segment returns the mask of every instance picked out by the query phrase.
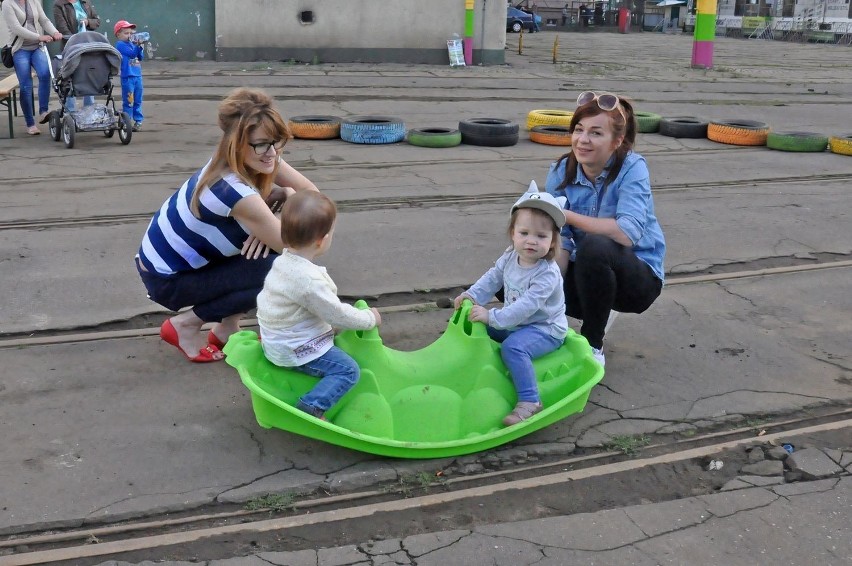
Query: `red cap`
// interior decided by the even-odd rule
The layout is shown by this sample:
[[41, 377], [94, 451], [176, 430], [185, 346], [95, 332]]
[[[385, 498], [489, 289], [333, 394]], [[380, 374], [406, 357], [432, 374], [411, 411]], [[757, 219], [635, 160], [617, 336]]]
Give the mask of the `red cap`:
[[136, 28], [136, 25], [129, 22], [125, 20], [119, 20], [114, 26], [114, 35], [117, 35], [120, 30], [127, 28]]

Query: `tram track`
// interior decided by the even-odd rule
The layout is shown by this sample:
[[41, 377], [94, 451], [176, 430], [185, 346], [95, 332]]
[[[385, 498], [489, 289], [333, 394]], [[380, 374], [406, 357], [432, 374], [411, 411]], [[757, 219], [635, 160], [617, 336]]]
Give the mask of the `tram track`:
[[[159, 332], [159, 327], [139, 327], [126, 329], [100, 330], [96, 328], [86, 331], [64, 330], [41, 330], [36, 333], [17, 333], [4, 335], [0, 331], [0, 349], [65, 344], [156, 336]], [[852, 268], [852, 260], [823, 261], [816, 264], [796, 265], [687, 276], [667, 276], [666, 287], [691, 284], [711, 283], [759, 277], [767, 277], [807, 273], [824, 270]], [[447, 308], [439, 304], [449, 292], [459, 290], [458, 289], [432, 289], [429, 295], [438, 297], [438, 301], [419, 302], [389, 305], [376, 307], [381, 313], [406, 312], [422, 312]], [[256, 319], [247, 319], [243, 321], [245, 327], [256, 326]], [[381, 296], [377, 302], [381, 304]]]
[[[378, 487], [362, 491], [336, 495], [314, 494], [292, 502], [286, 516], [266, 510], [208, 508], [181, 516], [155, 515], [115, 524], [104, 523], [68, 529], [31, 530], [3, 537], [0, 541], [0, 566], [23, 566], [58, 562], [78, 564], [100, 557], [120, 558], [130, 552], [162, 553], [201, 541], [206, 545], [238, 546], [238, 537], [262, 538], [265, 533], [275, 533], [275, 540], [298, 540], [298, 529], [324, 524], [334, 524], [334, 532], [351, 533], [355, 522], [383, 517], [385, 523], [393, 523], [395, 517], [411, 511], [426, 512], [439, 508], [476, 507], [501, 494], [514, 493], [522, 498], [541, 497], [541, 490], [565, 491], [602, 478], [612, 478], [620, 474], [637, 474], [646, 469], [704, 459], [759, 443], [778, 444], [794, 439], [849, 429], [852, 425], [852, 408], [834, 408], [821, 413], [762, 423], [758, 430], [752, 426], [714, 432], [668, 442], [663, 441], [643, 448], [632, 459], [618, 452], [606, 451], [495, 471], [437, 479], [429, 486], [422, 486], [424, 495], [414, 496], [409, 492]], [[608, 500], [604, 506], [612, 506], [614, 502]]]
[[[379, 197], [364, 199], [341, 199], [337, 201], [338, 210], [342, 212], [361, 212], [365, 211], [410, 208], [422, 208], [452, 205], [476, 205], [488, 203], [509, 203], [517, 197], [503, 193], [491, 193], [474, 195], [448, 195], [401, 197]], [[852, 180], [852, 173], [746, 179], [727, 181], [713, 181], [686, 183], [663, 183], [655, 185], [653, 191], [656, 194], [674, 193], [705, 189], [717, 189], [754, 186], [833, 182], [846, 182]], [[110, 215], [97, 215], [73, 218], [46, 218], [35, 220], [12, 220], [0, 222], [0, 230], [39, 230], [80, 226], [107, 225], [140, 222], [148, 222], [151, 217], [151, 212]]]
[[[463, 164], [480, 165], [502, 164], [516, 162], [537, 162], [548, 163], [554, 160], [554, 154], [543, 157], [516, 155], [491, 158], [468, 158], [458, 159], [446, 158], [439, 161], [433, 160], [404, 160], [389, 162], [356, 162], [344, 163], [338, 162], [318, 163], [314, 160], [300, 160], [287, 158], [288, 163], [301, 171], [338, 170], [342, 167], [357, 169], [394, 169], [418, 166], [443, 166]], [[162, 176], [174, 176], [182, 179], [196, 172], [195, 168], [172, 167], [167, 169], [147, 170], [124, 172], [119, 171], [106, 173], [88, 172], [85, 177], [86, 182], [101, 180], [124, 181], [129, 179]], [[715, 147], [688, 149], [658, 149], [648, 148], [642, 152], [644, 156], [693, 156], [698, 157], [707, 155], [766, 151], [761, 147], [719, 145]], [[41, 176], [31, 175], [19, 177], [4, 177], [4, 182], [14, 186], [46, 182], [57, 183], [61, 186], [81, 180], [79, 175], [61, 175]]]

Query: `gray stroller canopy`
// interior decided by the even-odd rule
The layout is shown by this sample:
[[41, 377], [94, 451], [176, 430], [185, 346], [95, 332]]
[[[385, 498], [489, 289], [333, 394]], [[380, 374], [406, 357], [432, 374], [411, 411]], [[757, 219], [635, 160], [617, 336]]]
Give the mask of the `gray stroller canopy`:
[[58, 78], [63, 81], [69, 78], [73, 81], [75, 93], [79, 95], [88, 95], [101, 94], [111, 77], [120, 74], [121, 55], [106, 39], [102, 33], [88, 31], [72, 35], [62, 52], [62, 58], [58, 71]]

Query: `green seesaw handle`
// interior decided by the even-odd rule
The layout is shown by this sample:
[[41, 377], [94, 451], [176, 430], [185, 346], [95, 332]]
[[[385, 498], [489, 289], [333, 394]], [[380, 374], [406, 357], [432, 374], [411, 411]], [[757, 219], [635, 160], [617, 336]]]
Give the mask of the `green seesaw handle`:
[[474, 303], [468, 299], [464, 299], [458, 310], [456, 310], [451, 320], [451, 326], [464, 335], [473, 338], [488, 337], [485, 323], [469, 321], [469, 315]]
[[[356, 333], [357, 337], [363, 340], [376, 340], [381, 341], [381, 339], [377, 325], [371, 329], [362, 331], [352, 331]], [[360, 299], [355, 302], [353, 306], [361, 310], [367, 310], [370, 308], [366, 301]]]

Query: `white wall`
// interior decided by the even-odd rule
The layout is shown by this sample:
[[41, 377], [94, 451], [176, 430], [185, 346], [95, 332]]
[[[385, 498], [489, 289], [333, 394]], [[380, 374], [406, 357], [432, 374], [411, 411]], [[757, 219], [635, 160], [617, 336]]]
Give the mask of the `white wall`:
[[[217, 60], [295, 60], [309, 62], [388, 62], [448, 64], [446, 41], [456, 35], [463, 39], [465, 27], [465, 0], [215, 0], [215, 56]], [[505, 0], [475, 0], [473, 49], [474, 63], [501, 64], [505, 62]], [[314, 21], [309, 24], [299, 22], [302, 11], [313, 11]], [[0, 23], [0, 45], [6, 43], [7, 29]]]
[[[425, 63], [446, 61], [446, 40], [454, 36], [464, 37], [465, 0], [218, 0], [216, 4], [216, 39], [217, 57], [229, 60], [248, 60], [269, 58], [311, 60], [316, 57], [321, 61], [382, 61], [393, 60]], [[499, 56], [502, 63], [505, 43], [505, 3], [501, 0], [475, 0], [474, 49], [487, 59]], [[300, 22], [300, 12], [312, 11], [313, 23]]]

